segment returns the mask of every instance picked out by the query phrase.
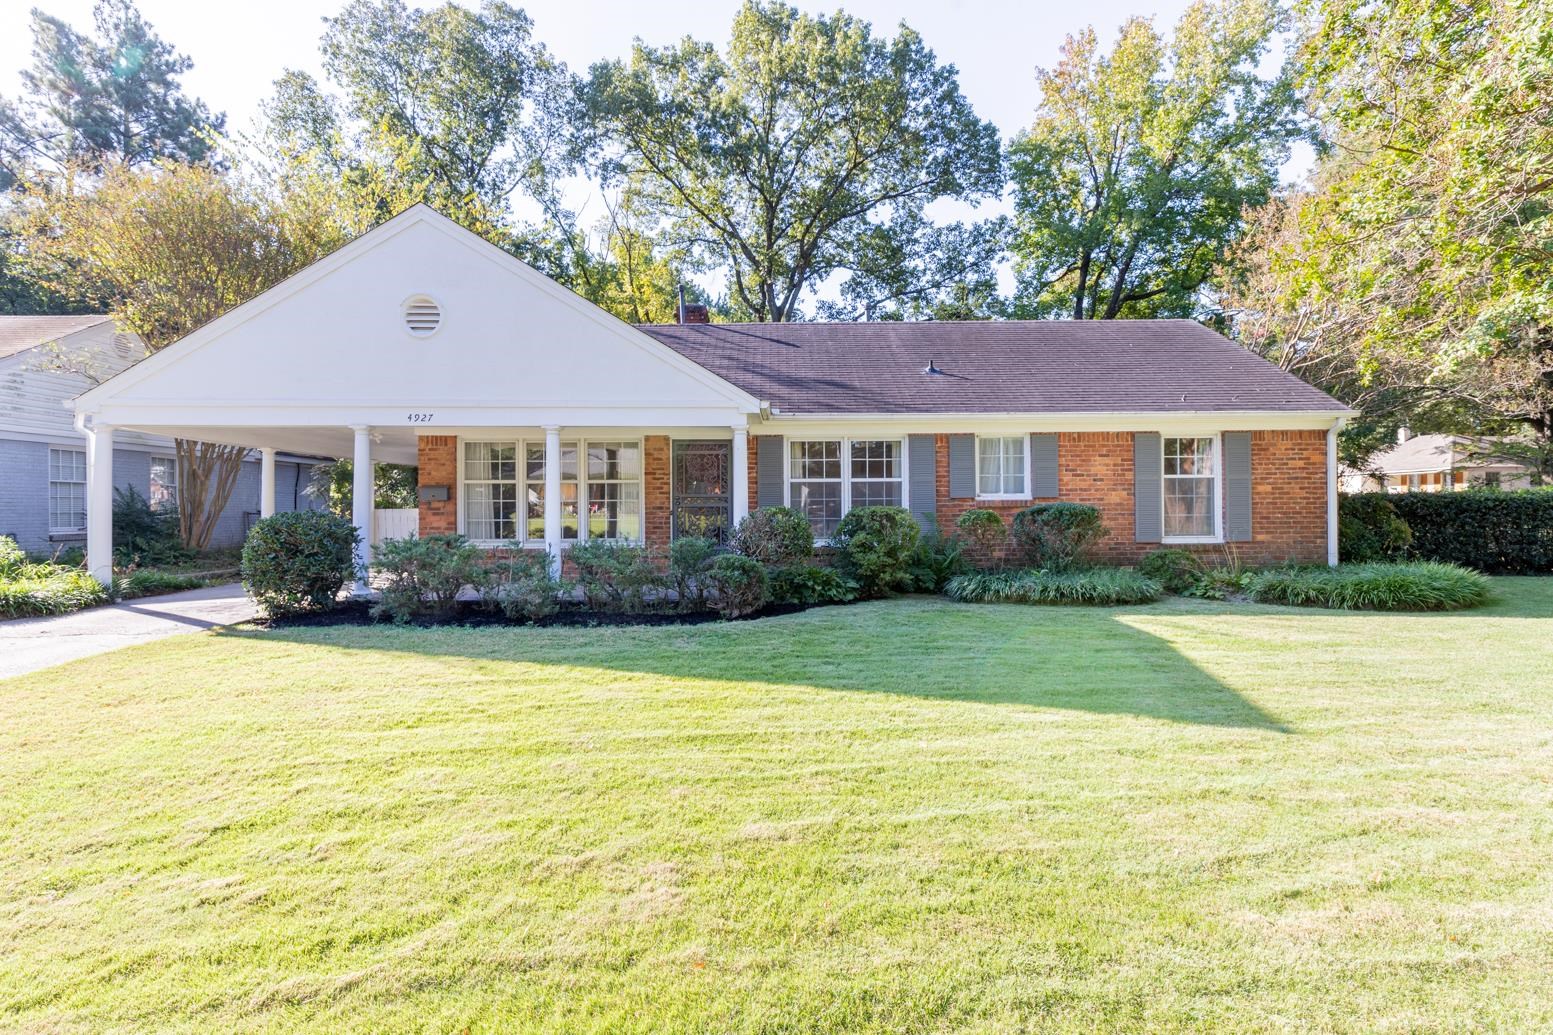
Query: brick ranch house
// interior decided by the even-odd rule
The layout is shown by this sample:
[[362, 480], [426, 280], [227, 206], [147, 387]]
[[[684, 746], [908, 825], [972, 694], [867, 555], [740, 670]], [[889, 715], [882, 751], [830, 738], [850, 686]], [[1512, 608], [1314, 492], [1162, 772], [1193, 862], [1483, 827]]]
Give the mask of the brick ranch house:
[[74, 401], [90, 436], [88, 565], [105, 576], [110, 555], [113, 438], [120, 429], [356, 460], [356, 524], [371, 541], [371, 461], [419, 465], [421, 533], [459, 532], [490, 546], [548, 549], [559, 558], [571, 542], [599, 537], [664, 545], [677, 533], [717, 531], [759, 506], [788, 505], [805, 512], [822, 542], [851, 506], [895, 503], [945, 530], [969, 507], [990, 507], [1007, 516], [1035, 501], [1068, 500], [1097, 505], [1109, 530], [1103, 556], [1125, 564], [1166, 543], [1215, 552], [1231, 547], [1248, 563], [1336, 561], [1336, 431], [1350, 412], [1330, 397], [1190, 321], [626, 325], [426, 206], [416, 206]]

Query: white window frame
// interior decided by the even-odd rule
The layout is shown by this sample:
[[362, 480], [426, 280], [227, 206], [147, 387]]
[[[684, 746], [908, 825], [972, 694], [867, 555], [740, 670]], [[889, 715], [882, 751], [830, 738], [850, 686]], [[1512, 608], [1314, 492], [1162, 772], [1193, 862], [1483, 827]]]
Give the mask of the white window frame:
[[[1160, 495], [1162, 544], [1220, 544], [1224, 542], [1223, 488], [1224, 484], [1222, 437], [1219, 433], [1171, 434], [1162, 432], [1160, 442]], [[1164, 466], [1167, 450], [1165, 444], [1170, 439], [1207, 439], [1212, 442], [1213, 482], [1213, 494], [1212, 511], [1213, 531], [1210, 535], [1194, 536], [1164, 535], [1165, 519], [1164, 510], [1166, 494], [1164, 490], [1165, 482], [1171, 478], [1189, 478], [1201, 476], [1169, 476], [1165, 474]]]
[[[87, 469], [87, 454], [85, 449], [71, 446], [49, 446], [46, 464], [46, 490], [45, 501], [47, 509], [47, 521], [50, 534], [71, 534], [86, 532], [89, 508]], [[79, 526], [57, 526], [54, 520], [54, 488], [55, 484], [64, 485], [79, 485], [82, 499], [81, 511], [83, 519]], [[67, 453], [78, 454], [81, 458], [82, 478], [78, 481], [71, 479], [55, 479], [54, 453]]]
[[[847, 437], [829, 436], [793, 436], [783, 438], [784, 490], [784, 505], [793, 508], [793, 482], [833, 482], [837, 479], [793, 478], [792, 473], [792, 444], [803, 442], [838, 442], [841, 462], [841, 517], [843, 520], [853, 507], [851, 463], [851, 447], [854, 442], [893, 442], [899, 445], [899, 475], [895, 478], [860, 478], [859, 481], [875, 482], [894, 481], [900, 485], [900, 506], [906, 506], [908, 501], [909, 441], [905, 435], [874, 434]], [[832, 539], [816, 536], [817, 545], [828, 545]]]
[[[159, 460], [165, 462], [166, 468], [171, 473], [172, 503], [173, 509], [178, 509], [179, 503], [178, 470], [176, 457], [152, 454], [149, 458], [149, 466], [154, 467]], [[149, 471], [148, 472], [148, 482], [147, 497], [152, 509], [161, 510], [155, 501], [150, 499], [153, 491]]]
[[[1032, 479], [1030, 438], [1029, 434], [985, 435], [977, 434], [973, 446], [973, 458], [975, 465], [976, 499], [990, 501], [1020, 501], [1031, 500]], [[1024, 493], [983, 493], [981, 484], [980, 443], [984, 440], [1002, 440], [1019, 439], [1023, 442], [1024, 475]]]
[[[457, 443], [457, 529], [460, 534], [467, 534], [467, 514], [468, 496], [465, 487], [470, 480], [466, 478], [467, 462], [466, 446], [470, 444], [483, 444], [497, 446], [514, 446], [514, 466], [518, 512], [515, 518], [515, 528], [526, 528], [527, 515], [526, 500], [524, 496], [525, 476], [524, 466], [525, 458], [522, 441], [492, 436], [472, 436], [467, 439], [460, 437]], [[523, 538], [519, 536], [512, 539], [479, 539], [471, 541], [483, 546], [497, 546], [523, 542]], [[474, 479], [476, 484], [506, 484], [506, 480]]]
[[[457, 443], [457, 475], [456, 528], [460, 534], [467, 534], [467, 495], [465, 489], [465, 443], [489, 443], [515, 446], [518, 460], [517, 480], [519, 509], [518, 528], [521, 533], [515, 540], [470, 540], [476, 545], [486, 548], [518, 547], [524, 549], [538, 549], [546, 546], [543, 538], [533, 539], [527, 538], [527, 449], [531, 446], [544, 449], [544, 437], [505, 437], [498, 435], [459, 436]], [[642, 535], [635, 539], [604, 539], [599, 541], [641, 545], [645, 542], [646, 516], [647, 460], [644, 439], [639, 436], [604, 436], [564, 438], [561, 445], [575, 445], [578, 451], [578, 538], [561, 540], [562, 549], [588, 539], [587, 503], [588, 499], [587, 447], [595, 442], [637, 447], [640, 464], [637, 516]]]

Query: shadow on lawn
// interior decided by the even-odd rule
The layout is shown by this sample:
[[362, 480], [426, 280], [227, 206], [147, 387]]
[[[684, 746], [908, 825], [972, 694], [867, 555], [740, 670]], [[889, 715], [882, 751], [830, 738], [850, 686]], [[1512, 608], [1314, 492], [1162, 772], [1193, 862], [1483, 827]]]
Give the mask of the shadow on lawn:
[[1181, 723], [1290, 732], [1285, 725], [1191, 662], [1168, 642], [1117, 619], [1129, 610], [963, 605], [934, 600], [914, 599], [811, 610], [797, 615], [748, 622], [682, 627], [617, 627], [596, 629], [329, 627], [270, 630], [224, 630], [217, 635], [429, 657], [569, 666], [709, 681], [788, 686], [1150, 717]]

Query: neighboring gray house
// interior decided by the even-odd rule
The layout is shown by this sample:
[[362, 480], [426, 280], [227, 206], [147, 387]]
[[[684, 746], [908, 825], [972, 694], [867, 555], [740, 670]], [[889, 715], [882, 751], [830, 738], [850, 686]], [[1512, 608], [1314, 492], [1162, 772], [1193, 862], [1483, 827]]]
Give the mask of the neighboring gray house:
[[1529, 467], [1506, 460], [1484, 458], [1484, 452], [1492, 447], [1496, 439], [1444, 434], [1412, 435], [1406, 427], [1398, 431], [1398, 444], [1374, 454], [1363, 471], [1344, 467], [1339, 475], [1342, 491], [1349, 493], [1382, 491], [1390, 493], [1457, 491], [1480, 487], [1525, 489], [1536, 483]]
[[[144, 356], [144, 349], [136, 336], [120, 333], [107, 315], [76, 316], [0, 316], [0, 535], [13, 536], [26, 551], [48, 555], [70, 546], [84, 546], [86, 530], [86, 443], [66, 402]], [[115, 441], [113, 469], [116, 487], [133, 487], [157, 506], [176, 502], [177, 492], [173, 443], [169, 438], [126, 432]], [[260, 465], [256, 456], [245, 465], [211, 543], [215, 546], [239, 544], [259, 512]], [[305, 492], [315, 458], [280, 454], [276, 464], [276, 509], [281, 510], [321, 509], [322, 502]]]

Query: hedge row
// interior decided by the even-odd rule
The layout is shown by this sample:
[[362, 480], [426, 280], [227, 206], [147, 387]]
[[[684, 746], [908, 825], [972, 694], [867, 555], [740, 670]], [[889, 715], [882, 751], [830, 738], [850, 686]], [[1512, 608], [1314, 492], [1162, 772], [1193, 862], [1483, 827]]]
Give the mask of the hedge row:
[[[1515, 492], [1474, 491], [1442, 493], [1370, 494], [1348, 497], [1344, 502], [1344, 514], [1357, 514], [1360, 509], [1384, 510], [1373, 497], [1380, 496], [1408, 526], [1412, 539], [1405, 549], [1406, 558], [1460, 565], [1495, 574], [1553, 574], [1553, 491], [1535, 489]], [[1345, 529], [1345, 547], [1353, 534]]]

